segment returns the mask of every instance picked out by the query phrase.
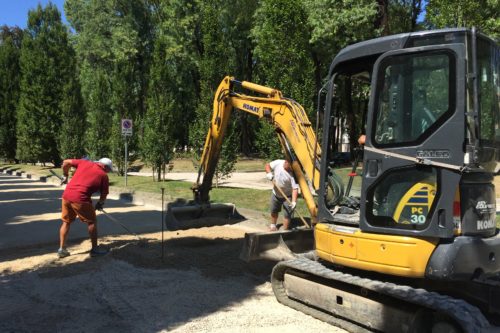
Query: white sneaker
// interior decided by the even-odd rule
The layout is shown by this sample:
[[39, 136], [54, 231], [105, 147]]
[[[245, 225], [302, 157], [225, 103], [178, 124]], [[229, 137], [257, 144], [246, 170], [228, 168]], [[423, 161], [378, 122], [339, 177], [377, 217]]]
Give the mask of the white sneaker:
[[57, 254], [59, 258], [63, 258], [69, 256], [70, 256], [69, 250], [68, 252], [66, 249], [67, 248], [59, 248], [57, 252]]

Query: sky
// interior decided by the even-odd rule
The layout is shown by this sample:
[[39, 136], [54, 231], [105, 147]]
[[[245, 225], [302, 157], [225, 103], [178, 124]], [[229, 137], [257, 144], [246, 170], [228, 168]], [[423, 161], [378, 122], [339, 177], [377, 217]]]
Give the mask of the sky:
[[[4, 25], [13, 26], [18, 26], [21, 28], [26, 28], [27, 23], [28, 11], [32, 9], [36, 8], [39, 3], [44, 6], [50, 1], [48, 0], [0, 0], [0, 26]], [[62, 15], [62, 19], [63, 23], [67, 23], [64, 13], [63, 6], [64, 0], [49, 0], [54, 4], [57, 6]]]

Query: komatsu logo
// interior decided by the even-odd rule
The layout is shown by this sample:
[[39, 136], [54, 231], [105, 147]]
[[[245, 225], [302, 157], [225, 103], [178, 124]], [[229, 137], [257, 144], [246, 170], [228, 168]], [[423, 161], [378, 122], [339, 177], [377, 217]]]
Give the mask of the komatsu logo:
[[259, 112], [259, 107], [257, 107], [244, 103], [243, 106], [244, 109], [257, 113]]
[[493, 220], [478, 220], [477, 223], [477, 230], [484, 230], [494, 228], [496, 227], [495, 221]]
[[494, 205], [492, 204], [487, 204], [486, 201], [478, 201], [476, 205], [476, 209], [481, 210], [489, 209], [494, 208]]

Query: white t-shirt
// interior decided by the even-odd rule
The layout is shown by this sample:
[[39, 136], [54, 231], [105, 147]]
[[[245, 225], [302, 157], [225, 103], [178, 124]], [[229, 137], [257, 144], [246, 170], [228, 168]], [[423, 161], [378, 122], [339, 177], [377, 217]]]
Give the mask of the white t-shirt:
[[[275, 160], [270, 162], [270, 166], [274, 175], [275, 185], [280, 187], [282, 191], [286, 194], [287, 197], [291, 197], [294, 189], [298, 189], [299, 187], [294, 178], [293, 175], [284, 169], [284, 164], [285, 160]], [[278, 189], [273, 188], [273, 192], [277, 197], [281, 198], [283, 197]]]

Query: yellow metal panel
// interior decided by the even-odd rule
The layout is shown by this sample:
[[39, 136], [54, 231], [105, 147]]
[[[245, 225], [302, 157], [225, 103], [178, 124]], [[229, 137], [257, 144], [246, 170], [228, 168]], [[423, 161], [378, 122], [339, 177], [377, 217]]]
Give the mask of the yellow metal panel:
[[315, 235], [318, 254], [321, 258], [338, 264], [360, 269], [374, 271], [387, 274], [411, 277], [423, 277], [427, 263], [437, 243], [437, 239], [425, 239], [401, 236], [363, 233], [360, 229], [339, 227], [329, 224], [320, 223], [316, 227]]
[[351, 237], [344, 235], [334, 234], [330, 237], [332, 237], [332, 247], [334, 256], [339, 257], [344, 257], [354, 259], [357, 257], [357, 238]]
[[324, 259], [328, 261], [332, 261], [332, 255], [331, 257], [332, 249], [330, 233], [326, 230], [322, 230], [321, 228], [315, 228], [315, 244], [316, 250], [319, 256]]

